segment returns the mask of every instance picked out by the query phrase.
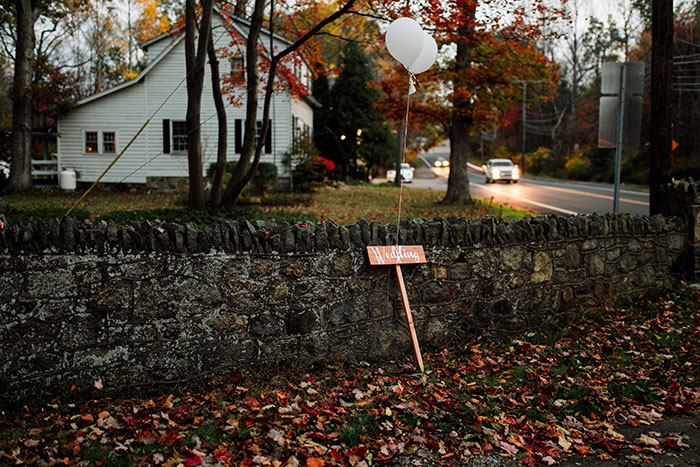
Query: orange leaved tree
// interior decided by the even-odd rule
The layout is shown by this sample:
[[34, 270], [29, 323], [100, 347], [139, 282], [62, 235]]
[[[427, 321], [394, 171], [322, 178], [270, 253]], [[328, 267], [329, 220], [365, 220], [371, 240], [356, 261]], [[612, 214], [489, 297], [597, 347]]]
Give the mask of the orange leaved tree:
[[[554, 96], [559, 78], [556, 65], [539, 50], [537, 44], [551, 28], [551, 24], [564, 19], [565, 11], [539, 0], [526, 9], [521, 2], [505, 0], [498, 3], [498, 10], [491, 10], [493, 2], [473, 0], [428, 0], [410, 12], [403, 8], [391, 9], [399, 2], [385, 4], [389, 17], [411, 16], [438, 41], [441, 53], [437, 63], [429, 70], [419, 76], [418, 94], [411, 97], [409, 126], [416, 128], [432, 125], [440, 135], [450, 140], [450, 172], [446, 195], [442, 202], [446, 204], [466, 204], [471, 202], [467, 165], [471, 131], [489, 128], [497, 124], [506, 111], [523, 100], [522, 82], [546, 82], [549, 96]], [[400, 121], [404, 118], [409, 75], [399, 64], [381, 80], [386, 96], [381, 105], [393, 120]]]

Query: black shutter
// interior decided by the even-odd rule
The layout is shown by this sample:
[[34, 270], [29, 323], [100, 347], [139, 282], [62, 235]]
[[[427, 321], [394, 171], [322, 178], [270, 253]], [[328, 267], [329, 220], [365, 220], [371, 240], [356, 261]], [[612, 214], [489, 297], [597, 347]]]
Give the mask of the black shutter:
[[272, 120], [269, 120], [268, 130], [266, 136], [265, 142], [265, 146], [264, 150], [266, 154], [271, 154], [272, 152]]
[[170, 154], [171, 150], [170, 149], [170, 119], [163, 119], [163, 154]]
[[241, 154], [242, 150], [242, 120], [240, 119], [236, 119], [235, 122], [235, 153]]

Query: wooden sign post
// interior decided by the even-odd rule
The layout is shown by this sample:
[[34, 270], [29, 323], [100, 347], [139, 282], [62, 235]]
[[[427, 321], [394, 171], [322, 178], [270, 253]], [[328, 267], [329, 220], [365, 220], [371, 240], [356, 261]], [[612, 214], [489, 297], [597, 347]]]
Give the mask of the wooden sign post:
[[421, 372], [425, 372], [421, 353], [414, 325], [409, 302], [401, 269], [401, 264], [417, 264], [426, 263], [423, 247], [419, 245], [403, 246], [367, 246], [367, 252], [371, 265], [394, 265], [397, 277], [401, 297], [406, 319], [411, 337], [414, 351]]

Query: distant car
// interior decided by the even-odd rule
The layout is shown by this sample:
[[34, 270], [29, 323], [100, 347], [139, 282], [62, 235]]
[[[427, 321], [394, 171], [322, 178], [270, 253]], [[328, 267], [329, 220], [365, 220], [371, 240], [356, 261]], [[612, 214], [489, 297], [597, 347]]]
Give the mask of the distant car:
[[434, 165], [436, 167], [449, 167], [449, 161], [447, 160], [443, 157], [439, 157], [435, 160]]
[[[415, 169], [407, 163], [401, 163], [401, 175], [403, 183], [410, 183], [413, 181]], [[387, 170], [387, 179], [390, 183], [395, 181], [396, 171], [394, 170]]]
[[518, 167], [509, 159], [489, 159], [484, 167], [485, 179], [485, 183], [494, 183], [497, 181], [506, 181], [510, 183], [517, 183], [519, 179], [520, 175]]

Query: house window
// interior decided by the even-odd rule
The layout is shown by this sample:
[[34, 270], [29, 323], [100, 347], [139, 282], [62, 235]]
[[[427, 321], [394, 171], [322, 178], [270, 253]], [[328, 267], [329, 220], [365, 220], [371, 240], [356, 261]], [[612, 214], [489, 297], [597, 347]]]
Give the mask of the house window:
[[[244, 137], [244, 121], [241, 119], [236, 119], [234, 123], [235, 135], [234, 134], [235, 142], [235, 152], [239, 154], [242, 152], [242, 148]], [[264, 154], [272, 154], [272, 133], [273, 131], [272, 120], [269, 120], [269, 128], [264, 143]], [[260, 140], [260, 136], [262, 131], [262, 121], [256, 121], [256, 128], [255, 139], [254, 143], [256, 148]]]
[[187, 152], [187, 136], [186, 121], [172, 121], [172, 132], [173, 152]]
[[102, 135], [103, 139], [103, 143], [102, 145], [104, 153], [116, 153], [116, 145], [115, 132], [103, 132]]
[[259, 143], [262, 130], [262, 121], [256, 121], [256, 125], [255, 140], [254, 146], [256, 149]]
[[98, 153], [98, 132], [94, 131], [86, 131], [85, 134], [85, 153]]
[[231, 58], [230, 62], [231, 70], [231, 74], [235, 76], [235, 75], [242, 74], [244, 71], [244, 58], [241, 56], [235, 56]]

